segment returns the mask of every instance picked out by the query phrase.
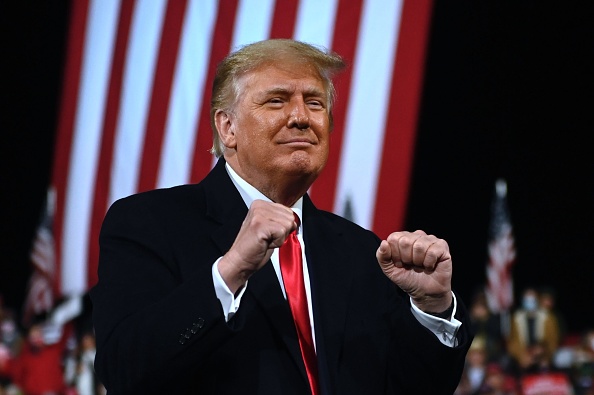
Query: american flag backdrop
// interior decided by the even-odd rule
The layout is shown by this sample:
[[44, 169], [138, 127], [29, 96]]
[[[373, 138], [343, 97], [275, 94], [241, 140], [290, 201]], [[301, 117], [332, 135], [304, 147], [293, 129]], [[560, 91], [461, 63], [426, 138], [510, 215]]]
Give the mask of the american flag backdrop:
[[331, 49], [344, 57], [349, 66], [336, 80], [338, 97], [334, 113], [335, 126], [331, 139], [331, 154], [326, 168], [309, 193], [317, 207], [348, 216], [354, 221], [383, 237], [403, 226], [407, 200], [432, 4], [431, 0], [78, 0], [72, 2], [70, 28], [51, 187], [55, 192], [55, 213], [53, 227], [56, 263], [55, 292], [59, 295], [81, 295], [97, 281], [98, 235], [105, 211], [117, 199], [143, 190], [199, 182], [214, 165], [214, 158], [209, 152], [213, 139], [208, 116], [211, 84], [216, 65], [229, 52], [241, 45], [268, 38], [294, 38]]

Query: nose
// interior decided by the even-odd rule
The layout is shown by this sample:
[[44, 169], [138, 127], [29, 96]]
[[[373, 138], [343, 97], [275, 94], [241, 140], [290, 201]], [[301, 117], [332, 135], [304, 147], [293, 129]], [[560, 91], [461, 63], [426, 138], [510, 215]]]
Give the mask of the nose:
[[303, 100], [300, 99], [295, 101], [290, 108], [288, 115], [287, 128], [297, 128], [301, 130], [306, 129], [310, 127], [310, 122], [308, 113], [307, 108]]

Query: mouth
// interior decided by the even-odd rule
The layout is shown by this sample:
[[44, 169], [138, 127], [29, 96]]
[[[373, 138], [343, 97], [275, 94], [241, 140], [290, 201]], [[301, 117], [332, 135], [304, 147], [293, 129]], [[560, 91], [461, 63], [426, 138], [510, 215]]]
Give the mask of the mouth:
[[282, 141], [278, 144], [294, 148], [307, 148], [317, 144], [315, 142], [308, 139], [300, 138], [296, 139], [294, 139], [283, 141]]

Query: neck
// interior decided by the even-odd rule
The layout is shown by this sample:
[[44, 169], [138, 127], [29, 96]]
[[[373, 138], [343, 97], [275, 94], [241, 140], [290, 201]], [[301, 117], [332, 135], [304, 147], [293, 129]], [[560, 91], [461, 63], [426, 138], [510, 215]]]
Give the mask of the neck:
[[316, 177], [312, 175], [304, 174], [278, 174], [271, 176], [264, 177], [258, 172], [246, 171], [232, 158], [224, 157], [231, 168], [244, 180], [272, 201], [291, 208], [301, 197], [305, 195]]
[[306, 193], [309, 187], [302, 187], [296, 186], [300, 183], [297, 181], [293, 182], [289, 181], [285, 182], [259, 185], [255, 183], [250, 182], [250, 180], [246, 180], [271, 200], [276, 203], [283, 204], [284, 206], [291, 207]]

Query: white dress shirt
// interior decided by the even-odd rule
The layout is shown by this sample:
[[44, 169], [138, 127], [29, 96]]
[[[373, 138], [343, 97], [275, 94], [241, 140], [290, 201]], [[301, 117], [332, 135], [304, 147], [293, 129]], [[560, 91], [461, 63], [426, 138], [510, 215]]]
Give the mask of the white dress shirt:
[[[457, 306], [456, 296], [452, 293], [454, 304], [451, 320], [443, 319], [425, 313], [416, 307], [411, 300], [412, 313], [420, 323], [433, 332], [444, 345], [451, 347], [457, 346], [456, 334], [462, 323], [454, 318]], [[218, 263], [222, 257], [215, 261], [212, 267], [213, 280], [216, 294], [222, 305], [226, 320], [230, 319], [238, 310], [242, 297], [248, 285], [244, 286], [236, 296], [232, 293], [223, 280], [218, 270]], [[310, 284], [303, 238], [303, 219], [302, 212], [303, 198], [300, 198], [291, 208], [298, 216], [302, 225], [298, 228], [297, 235], [302, 248], [303, 268], [304, 281], [314, 344], [315, 346], [315, 334], [312, 309]], [[250, 207], [254, 200], [262, 200], [270, 202], [272, 201], [240, 177], [227, 163], [226, 169], [248, 208]], [[287, 297], [280, 269], [277, 247], [271, 256], [271, 260], [284, 296]]]

